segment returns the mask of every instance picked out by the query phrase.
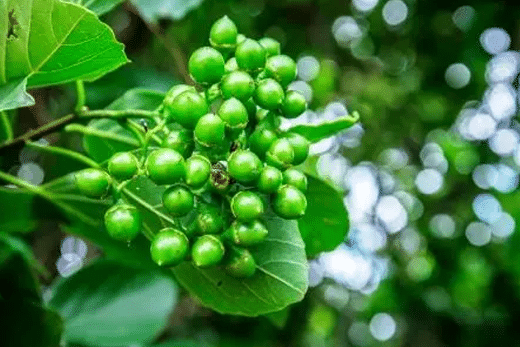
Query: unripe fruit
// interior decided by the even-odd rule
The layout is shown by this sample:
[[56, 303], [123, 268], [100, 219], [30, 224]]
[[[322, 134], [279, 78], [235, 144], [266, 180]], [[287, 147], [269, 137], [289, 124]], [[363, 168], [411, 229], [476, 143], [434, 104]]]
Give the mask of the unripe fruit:
[[192, 153], [194, 148], [194, 144], [192, 132], [186, 129], [172, 129], [162, 143], [162, 147], [172, 149], [176, 151], [186, 158]]
[[276, 194], [273, 204], [273, 209], [276, 214], [283, 218], [288, 219], [294, 219], [302, 217], [305, 213], [307, 206], [307, 201], [305, 195], [298, 189], [290, 185], [283, 185]]
[[250, 191], [241, 191], [233, 196], [230, 204], [231, 210], [236, 219], [246, 222], [251, 221], [257, 219], [264, 214], [264, 204], [262, 200], [259, 195]]
[[205, 157], [200, 155], [194, 155], [186, 160], [186, 184], [193, 188], [201, 188], [208, 180], [210, 175], [211, 169], [211, 164], [209, 160]]
[[288, 168], [292, 164], [294, 160], [294, 150], [288, 139], [282, 138], [274, 141], [267, 152], [266, 157], [266, 162], [270, 165], [275, 167], [281, 170]]
[[259, 106], [265, 109], [269, 110], [273, 110], [278, 108], [281, 106], [284, 99], [284, 93], [283, 89], [280, 84], [273, 79], [269, 78], [263, 80], [259, 82], [257, 87], [255, 91], [255, 100]]
[[197, 215], [196, 219], [197, 231], [202, 234], [218, 234], [223, 230], [224, 226], [224, 219], [221, 210], [214, 206], [210, 205], [203, 205], [200, 209]]
[[228, 73], [235, 71], [237, 71], [239, 68], [235, 57], [229, 58], [225, 65], [225, 72]]
[[185, 161], [181, 154], [174, 150], [166, 148], [161, 148], [152, 152], [148, 157], [145, 164], [149, 178], [157, 184], [160, 185], [177, 183], [185, 178]]
[[83, 194], [87, 196], [94, 197], [98, 197], [102, 196], [107, 193], [111, 180], [111, 178], [105, 171], [93, 168], [89, 168], [76, 172], [74, 176], [77, 188]]
[[244, 41], [248, 38], [244, 35], [239, 33], [237, 36], [237, 45], [242, 44], [240, 43], [246, 42]]
[[131, 178], [137, 173], [139, 164], [138, 160], [135, 155], [129, 152], [124, 152], [115, 154], [111, 157], [108, 163], [108, 170], [110, 174], [114, 177], [119, 180], [126, 180]]
[[287, 118], [295, 118], [302, 114], [307, 108], [307, 104], [304, 96], [298, 92], [293, 90], [287, 92], [281, 108], [284, 116]]
[[259, 44], [263, 47], [266, 53], [267, 57], [275, 56], [280, 54], [280, 43], [274, 39], [273, 39], [269, 37], [264, 37], [259, 40]]
[[171, 228], [164, 228], [154, 238], [151, 243], [150, 251], [152, 260], [160, 266], [175, 266], [182, 262], [185, 258], [189, 249], [189, 240], [183, 232], [177, 229]]
[[283, 180], [283, 176], [281, 171], [274, 167], [269, 166], [265, 166], [262, 171], [258, 180], [257, 186], [260, 191], [264, 193], [275, 193], [282, 184]]
[[261, 69], [264, 67], [266, 60], [266, 53], [264, 49], [258, 42], [251, 39], [245, 39], [245, 41], [239, 44], [235, 52], [235, 56], [238, 66], [242, 69], [248, 71], [256, 71]]
[[255, 245], [260, 243], [264, 241], [268, 234], [268, 230], [263, 223], [257, 220], [253, 220], [255, 221], [247, 222], [235, 221], [231, 224], [230, 228], [226, 231], [225, 236], [231, 238], [235, 244], [246, 247]]
[[225, 271], [230, 275], [236, 278], [247, 278], [253, 276], [256, 271], [256, 263], [251, 253], [246, 249], [235, 247], [233, 248], [231, 256], [227, 259], [225, 267]]
[[248, 150], [237, 150], [231, 154], [228, 159], [228, 171], [231, 177], [232, 177], [241, 183], [251, 183], [257, 180], [259, 176], [263, 166], [263, 164], [256, 154]]
[[230, 98], [222, 103], [218, 111], [218, 115], [227, 126], [233, 129], [242, 129], [246, 127], [249, 119], [248, 115], [247, 110], [243, 104], [239, 100], [235, 98]]
[[284, 135], [284, 138], [288, 140], [293, 148], [294, 152], [294, 156], [293, 165], [298, 165], [304, 162], [307, 158], [309, 154], [310, 142], [303, 136], [296, 133], [288, 133]]
[[234, 97], [240, 100], [244, 101], [250, 98], [254, 94], [255, 84], [253, 78], [247, 73], [243, 71], [235, 71], [223, 77], [220, 88], [222, 92], [222, 96], [226, 99]]
[[210, 32], [210, 36], [209, 40], [211, 45], [216, 48], [221, 50], [224, 49], [230, 49], [236, 46], [237, 37], [238, 33], [237, 28], [233, 21], [226, 16], [224, 16], [212, 24]]
[[168, 90], [163, 101], [163, 105], [167, 106], [172, 104], [174, 99], [183, 92], [188, 91], [196, 92], [196, 91], [195, 87], [183, 84], [179, 84], [172, 87], [172, 88]]
[[224, 59], [221, 53], [215, 49], [210, 47], [203, 47], [196, 50], [191, 56], [188, 63], [189, 72], [195, 81], [202, 84], [211, 84], [220, 81], [225, 71], [225, 64]]
[[283, 183], [291, 185], [299, 189], [300, 191], [305, 192], [307, 189], [307, 178], [305, 174], [298, 170], [293, 168], [289, 168], [283, 172]]
[[273, 131], [264, 127], [257, 127], [253, 132], [249, 138], [249, 144], [250, 150], [257, 154], [261, 158], [265, 158], [266, 153], [269, 149], [272, 144], [277, 138], [276, 133]]
[[220, 117], [214, 114], [210, 113], [200, 118], [195, 128], [194, 133], [195, 140], [202, 145], [206, 147], [219, 146], [224, 142], [225, 138], [225, 124]]
[[202, 268], [216, 265], [220, 263], [224, 257], [225, 251], [224, 245], [222, 243], [218, 238], [212, 235], [203, 235], [196, 240], [192, 247], [192, 251], [191, 252], [193, 261], [196, 266]]
[[109, 235], [116, 240], [125, 241], [131, 241], [139, 234], [141, 227], [141, 216], [137, 209], [133, 205], [119, 203], [108, 209], [104, 216], [104, 221], [105, 227]]
[[190, 212], [194, 207], [195, 200], [192, 192], [188, 189], [182, 186], [172, 186], [166, 190], [163, 194], [162, 199], [164, 208], [172, 215], [176, 217], [184, 216]]
[[193, 129], [200, 118], [208, 112], [208, 106], [204, 98], [196, 92], [188, 90], [181, 93], [169, 104], [165, 104], [165, 113], [168, 121], [176, 121], [184, 127], [189, 129]]
[[267, 76], [273, 78], [279, 82], [284, 88], [295, 79], [297, 74], [297, 68], [296, 64], [293, 59], [285, 55], [276, 55], [278, 56], [273, 56], [267, 59], [265, 69]]

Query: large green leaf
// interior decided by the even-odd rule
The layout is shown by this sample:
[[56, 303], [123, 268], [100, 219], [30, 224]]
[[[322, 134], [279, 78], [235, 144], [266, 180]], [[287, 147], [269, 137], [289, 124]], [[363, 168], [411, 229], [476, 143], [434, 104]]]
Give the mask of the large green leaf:
[[340, 132], [349, 128], [358, 122], [359, 118], [359, 114], [355, 111], [353, 115], [349, 115], [341, 117], [335, 119], [330, 121], [326, 121], [318, 124], [310, 124], [298, 125], [291, 128], [286, 131], [291, 132], [297, 133], [307, 138], [310, 142], [315, 143], [326, 138], [333, 136]]
[[[127, 92], [120, 98], [116, 100], [106, 108], [113, 110], [136, 109], [148, 110], [152, 111], [158, 108], [161, 104], [164, 98], [164, 94], [156, 91], [141, 89], [134, 89]], [[125, 151], [136, 149], [133, 146], [115, 141], [103, 139], [93, 136], [85, 136], [83, 144], [86, 151], [95, 161], [102, 162], [108, 159], [116, 152]], [[89, 127], [99, 130], [106, 131], [119, 136], [128, 140], [137, 140], [134, 134], [116, 121], [109, 119], [94, 120], [89, 123]]]
[[66, 83], [78, 79], [89, 81], [94, 80], [126, 63], [127, 59], [123, 49], [123, 45], [117, 42], [111, 29], [100, 21], [95, 14], [78, 5], [57, 0], [9, 0], [0, 2], [0, 36], [8, 39], [0, 40], [0, 96], [8, 96], [2, 103], [0, 110], [29, 105], [34, 103], [25, 91], [25, 83], [30, 88]]
[[344, 205], [341, 194], [335, 189], [325, 182], [308, 175], [308, 189], [306, 193], [308, 204], [307, 210], [305, 216], [298, 220], [298, 226], [305, 244], [306, 253], [308, 257], [315, 257], [318, 253], [335, 249], [345, 238], [349, 228], [349, 221], [347, 211]]
[[54, 288], [49, 304], [56, 308], [66, 318], [65, 331], [65, 339], [69, 342], [97, 346], [120, 346], [146, 343], [150, 342], [166, 324], [168, 316], [176, 304], [177, 296], [177, 290], [172, 279], [159, 271], [143, 270], [136, 270], [114, 263], [102, 261], [93, 264], [81, 270], [69, 278], [61, 279]]
[[115, 7], [126, 0], [66, 0], [64, 1], [75, 3], [83, 6], [89, 9], [96, 14], [100, 16], [110, 11]]
[[146, 21], [154, 23], [161, 19], [179, 20], [186, 16], [191, 11], [198, 7], [204, 0], [130, 0], [138, 9], [140, 14]]
[[[250, 316], [256, 316], [281, 310], [291, 304], [302, 300], [308, 287], [308, 265], [305, 254], [304, 246], [295, 221], [286, 220], [269, 215], [265, 221], [270, 234], [265, 241], [251, 250], [257, 263], [257, 271], [252, 278], [242, 279], [237, 279], [228, 275], [221, 267], [202, 269], [196, 267], [190, 262], [185, 262], [172, 269], [178, 281], [194, 296], [198, 298], [203, 305], [207, 306], [220, 313]], [[128, 185], [126, 194], [130, 202], [140, 209], [143, 215], [144, 226], [152, 232], [156, 232], [164, 226], [164, 221], [159, 216], [163, 211], [155, 206], [161, 205], [161, 197], [165, 188], [157, 186], [146, 177], [140, 177]]]

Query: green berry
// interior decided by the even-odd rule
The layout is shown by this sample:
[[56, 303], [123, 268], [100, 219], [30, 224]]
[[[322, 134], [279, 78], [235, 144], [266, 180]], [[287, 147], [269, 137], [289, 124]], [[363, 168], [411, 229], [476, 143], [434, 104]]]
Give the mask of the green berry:
[[251, 71], [256, 71], [261, 69], [264, 67], [266, 60], [266, 53], [264, 49], [258, 42], [251, 39], [247, 39], [238, 45], [235, 53], [235, 57], [238, 65], [242, 70]]
[[227, 49], [234, 48], [236, 45], [237, 37], [238, 33], [237, 28], [233, 21], [226, 16], [224, 16], [212, 24], [210, 32], [210, 36], [209, 41], [212, 46], [218, 49]]
[[283, 218], [288, 219], [294, 219], [302, 217], [305, 213], [307, 206], [307, 201], [305, 195], [297, 188], [293, 186], [289, 185], [283, 185], [276, 194], [273, 204], [273, 209], [277, 215]]
[[288, 133], [283, 136], [290, 142], [294, 150], [294, 156], [293, 165], [298, 165], [302, 163], [307, 159], [309, 152], [310, 142], [304, 137], [296, 133]]
[[237, 37], [237, 45], [238, 45], [244, 42], [247, 38], [246, 36], [242, 34], [238, 34]]
[[119, 180], [126, 180], [131, 178], [137, 173], [139, 164], [138, 160], [135, 155], [129, 152], [121, 152], [123, 153], [118, 153], [112, 156], [108, 162], [108, 170], [110, 174], [114, 177]]
[[257, 180], [259, 176], [263, 166], [263, 164], [256, 154], [248, 150], [236, 150], [229, 156], [228, 161], [228, 171], [230, 175], [240, 183], [251, 183]]
[[181, 93], [170, 103], [165, 105], [165, 113], [168, 121], [174, 121], [189, 129], [193, 129], [200, 118], [208, 112], [208, 106], [204, 98], [196, 92], [188, 90]]
[[224, 143], [225, 137], [225, 124], [220, 117], [211, 113], [207, 114], [200, 118], [196, 125], [194, 132], [194, 136], [196, 141], [200, 144], [207, 147], [218, 146]]
[[104, 221], [105, 227], [109, 235], [116, 240], [127, 241], [131, 241], [139, 234], [141, 227], [141, 217], [139, 212], [134, 206], [127, 204], [119, 203], [108, 209], [104, 216]]
[[259, 106], [265, 109], [269, 110], [273, 110], [278, 108], [281, 106], [284, 99], [284, 92], [282, 86], [277, 82], [273, 79], [269, 78], [259, 82], [257, 87], [255, 91], [255, 100]]
[[263, 47], [266, 53], [267, 57], [275, 56], [280, 54], [280, 43], [274, 39], [273, 39], [269, 37], [265, 37], [259, 40], [259, 44]]
[[160, 266], [173, 266], [177, 265], [185, 259], [189, 249], [189, 241], [185, 234], [181, 231], [173, 228], [164, 228], [154, 238], [151, 243], [150, 251], [152, 260]]
[[197, 215], [196, 220], [197, 230], [202, 234], [218, 234], [223, 230], [224, 226], [224, 219], [222, 215], [222, 211], [216, 207], [211, 205], [203, 205], [200, 209]]
[[264, 224], [258, 220], [254, 220], [249, 222], [234, 221], [224, 235], [224, 236], [232, 239], [235, 244], [246, 247], [256, 245], [264, 241], [268, 234], [268, 231]]
[[283, 113], [286, 118], [295, 118], [302, 114], [307, 108], [307, 104], [304, 96], [299, 93], [300, 92], [294, 91], [288, 91], [286, 95], [281, 108]]
[[283, 183], [291, 185], [299, 189], [300, 191], [305, 192], [307, 189], [307, 178], [305, 174], [298, 170], [293, 168], [289, 168], [283, 172]]
[[180, 128], [182, 129], [172, 129], [162, 143], [162, 147], [172, 149], [180, 153], [183, 157], [187, 157], [193, 152], [194, 146], [193, 136], [192, 132], [186, 129]]
[[259, 195], [253, 192], [249, 191], [241, 191], [233, 196], [230, 204], [231, 210], [233, 214], [238, 220], [243, 221], [251, 221], [257, 219], [264, 214], [264, 204], [262, 200]]
[[230, 177], [225, 166], [222, 163], [218, 162], [213, 164], [211, 169], [210, 180], [211, 186], [218, 192], [225, 192], [228, 188], [230, 184]]
[[258, 180], [257, 186], [260, 191], [264, 193], [275, 193], [282, 184], [283, 180], [283, 176], [281, 171], [276, 168], [269, 166], [265, 166], [262, 171]]
[[182, 186], [172, 186], [166, 190], [163, 194], [162, 199], [164, 208], [171, 214], [176, 217], [184, 216], [188, 214], [194, 207], [195, 200], [192, 192], [188, 189]]
[[255, 87], [255, 83], [253, 79], [247, 72], [241, 71], [234, 71], [223, 77], [220, 88], [222, 92], [222, 96], [226, 99], [233, 97], [243, 101], [249, 99], [253, 95]]
[[225, 271], [230, 275], [236, 278], [247, 278], [253, 276], [256, 271], [256, 263], [251, 253], [246, 249], [234, 247], [232, 253], [226, 261], [225, 266]]
[[183, 84], [179, 84], [174, 86], [169, 90], [168, 90], [163, 101], [163, 105], [167, 106], [172, 104], [174, 99], [183, 92], [188, 91], [196, 92], [196, 91], [195, 87]]
[[248, 115], [247, 110], [243, 104], [239, 100], [235, 98], [231, 98], [224, 101], [218, 110], [218, 115], [227, 126], [233, 129], [242, 129], [246, 127], [249, 119]]
[[213, 235], [203, 235], [196, 240], [192, 247], [192, 259], [194, 263], [197, 267], [203, 268], [212, 266], [217, 265], [221, 262], [223, 258], [225, 253], [225, 249], [223, 244], [218, 238]]
[[185, 165], [185, 160], [179, 152], [168, 148], [161, 148], [152, 152], [148, 157], [145, 164], [148, 175], [150, 179], [159, 185], [170, 184], [176, 183], [184, 179], [186, 170]]
[[105, 171], [97, 169], [91, 168], [87, 168], [89, 169], [84, 169], [75, 173], [74, 178], [75, 176], [76, 185], [79, 191], [83, 194], [87, 196], [94, 197], [99, 197], [105, 195], [108, 191], [109, 186], [111, 181], [111, 178]]
[[294, 149], [288, 139], [282, 138], [274, 141], [267, 152], [266, 157], [266, 162], [270, 165], [282, 170], [287, 168], [293, 163], [294, 159]]
[[256, 120], [257, 106], [253, 98], [249, 98], [249, 99], [243, 102], [244, 106], [246, 107], [249, 119], [249, 124], [250, 126], [254, 124], [256, 124]]
[[225, 72], [228, 73], [235, 71], [237, 71], [239, 68], [235, 57], [229, 58], [225, 65]]
[[266, 153], [269, 149], [272, 144], [277, 138], [276, 133], [273, 131], [264, 127], [257, 127], [253, 132], [249, 138], [249, 144], [250, 150], [257, 154], [261, 158], [265, 158]]
[[220, 81], [225, 71], [225, 64], [224, 59], [221, 53], [215, 49], [210, 47], [203, 47], [196, 50], [191, 56], [188, 63], [189, 72], [195, 81], [202, 84], [211, 84]]
[[293, 59], [285, 55], [277, 55], [271, 57], [267, 59], [265, 69], [267, 76], [273, 78], [279, 82], [283, 87], [287, 87], [296, 77], [297, 73], [297, 69], [296, 64]]
[[200, 155], [194, 155], [186, 160], [186, 184], [193, 188], [200, 188], [208, 181], [210, 174], [211, 168], [211, 164], [209, 160], [205, 157]]

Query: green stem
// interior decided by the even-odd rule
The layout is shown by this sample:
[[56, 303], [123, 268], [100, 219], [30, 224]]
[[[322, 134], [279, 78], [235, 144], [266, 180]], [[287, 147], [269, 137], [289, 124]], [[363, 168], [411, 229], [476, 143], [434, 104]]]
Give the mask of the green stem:
[[11, 122], [10, 121], [8, 113], [5, 111], [0, 111], [0, 116], [2, 124], [6, 137], [6, 141], [11, 141], [14, 137], [12, 126]]
[[144, 129], [138, 124], [131, 120], [127, 120], [125, 124], [122, 125], [126, 128], [126, 129], [130, 131], [137, 137], [141, 147], [143, 146], [145, 142], [145, 138], [143, 137]]
[[78, 117], [81, 118], [149, 118], [153, 119], [161, 115], [155, 111], [150, 111], [134, 109], [130, 109], [128, 110], [101, 110], [85, 111], [80, 113]]
[[158, 217], [168, 222], [172, 225], [176, 225], [175, 221], [171, 218], [168, 216], [157, 210], [151, 205], [139, 197], [128, 190], [128, 189], [124, 188], [123, 190], [122, 188], [122, 193], [123, 193], [130, 198], [140, 205], [154, 214]]
[[79, 124], [69, 124], [63, 129], [67, 132], [78, 132], [83, 134], [97, 137], [101, 138], [115, 141], [135, 147], [139, 147], [140, 143], [134, 139], [130, 138], [123, 137], [113, 133], [89, 127]]
[[85, 164], [90, 167], [98, 168], [101, 166], [97, 162], [77, 152], [64, 148], [46, 145], [41, 144], [36, 142], [27, 141], [26, 144], [28, 147], [33, 148], [40, 151], [60, 155], [76, 160]]
[[77, 99], [76, 103], [75, 110], [77, 113], [81, 113], [86, 103], [86, 96], [84, 84], [82, 80], [76, 80], [76, 87]]

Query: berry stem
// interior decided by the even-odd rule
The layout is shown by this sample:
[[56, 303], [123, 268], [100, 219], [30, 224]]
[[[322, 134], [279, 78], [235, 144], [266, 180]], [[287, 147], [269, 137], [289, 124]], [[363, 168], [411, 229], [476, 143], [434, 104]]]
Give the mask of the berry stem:
[[173, 219], [154, 208], [154, 207], [124, 187], [121, 191], [124, 194], [131, 199], [140, 205], [144, 208], [156, 215], [158, 217], [166, 221], [172, 225], [175, 226], [175, 222]]
[[96, 137], [115, 141], [135, 147], [139, 147], [139, 142], [131, 138], [124, 137], [113, 133], [89, 127], [79, 124], [74, 123], [69, 125], [65, 126], [64, 131], [67, 132], [76, 132], [81, 133], [85, 135], [95, 136]]
[[5, 111], [0, 111], [0, 120], [6, 137], [6, 141], [11, 141], [14, 137], [12, 125], [7, 112]]
[[39, 151], [44, 152], [65, 156], [77, 161], [81, 162], [90, 167], [99, 168], [100, 166], [98, 163], [88, 157], [81, 154], [72, 150], [54, 146], [44, 145], [37, 142], [26, 141], [26, 146], [35, 149]]
[[84, 84], [82, 80], [76, 80], [76, 89], [77, 99], [75, 109], [76, 112], [79, 113], [82, 111], [86, 103], [86, 96]]

